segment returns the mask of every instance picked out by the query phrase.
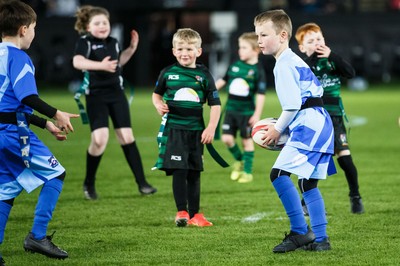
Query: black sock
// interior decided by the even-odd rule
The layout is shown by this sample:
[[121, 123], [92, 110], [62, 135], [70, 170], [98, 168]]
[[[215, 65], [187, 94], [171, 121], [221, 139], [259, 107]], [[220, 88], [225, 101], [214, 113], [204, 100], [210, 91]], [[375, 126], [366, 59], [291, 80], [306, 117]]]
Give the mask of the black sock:
[[143, 168], [141, 157], [135, 142], [133, 142], [133, 143], [121, 146], [125, 155], [125, 157], [135, 177], [136, 182], [138, 185], [140, 187], [148, 185], [145, 178]]
[[190, 218], [192, 218], [195, 214], [199, 212], [200, 204], [200, 171], [189, 171], [188, 178], [187, 177], [188, 187], [188, 206]]
[[343, 170], [345, 174], [348, 183], [349, 189], [350, 191], [349, 196], [360, 196], [359, 192], [358, 179], [358, 175], [357, 170], [352, 160], [352, 159], [351, 155], [346, 155], [338, 158], [337, 160], [340, 166]]
[[186, 170], [178, 169], [173, 171], [173, 177], [172, 181], [173, 193], [176, 205], [178, 211], [187, 211], [187, 200], [188, 196], [187, 185], [187, 180], [188, 170]]
[[87, 152], [86, 163], [86, 176], [84, 181], [84, 185], [89, 186], [93, 186], [94, 188], [95, 183], [95, 179], [96, 173], [102, 157], [102, 154], [98, 156], [93, 156], [88, 153], [90, 152]]

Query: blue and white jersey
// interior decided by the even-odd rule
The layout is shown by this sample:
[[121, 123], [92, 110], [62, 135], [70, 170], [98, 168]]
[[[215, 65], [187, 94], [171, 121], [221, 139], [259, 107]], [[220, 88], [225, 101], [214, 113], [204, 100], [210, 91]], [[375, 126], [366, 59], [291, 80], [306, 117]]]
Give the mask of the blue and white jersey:
[[320, 83], [307, 64], [288, 47], [277, 59], [274, 70], [276, 91], [283, 110], [300, 110], [297, 114], [293, 121], [289, 125], [290, 138], [285, 145], [304, 150], [332, 154], [334, 153], [333, 130], [332, 123], [328, 113], [324, 108], [320, 107], [307, 108], [300, 111], [301, 106], [309, 97], [322, 97], [323, 93], [323, 89]]
[[[26, 166], [22, 158], [19, 134], [17, 130], [17, 125], [0, 123], [0, 200], [6, 200], [14, 198], [20, 194], [24, 188], [28, 193], [46, 182], [63, 174], [65, 170], [48, 148], [41, 142], [32, 130], [28, 131], [30, 144], [29, 157], [31, 158], [30, 167]], [[11, 43], [0, 43], [0, 112], [23, 112], [31, 114], [33, 112], [32, 108], [21, 103], [22, 99], [30, 95], [38, 95], [37, 91], [36, 82], [34, 76], [34, 67], [31, 60], [27, 54]]]
[[32, 61], [26, 53], [11, 43], [0, 43], [0, 112], [16, 112], [18, 109], [23, 112], [27, 113], [31, 113], [33, 112], [32, 108], [22, 104], [21, 100], [27, 96], [32, 95], [38, 95], [34, 73], [34, 67]]

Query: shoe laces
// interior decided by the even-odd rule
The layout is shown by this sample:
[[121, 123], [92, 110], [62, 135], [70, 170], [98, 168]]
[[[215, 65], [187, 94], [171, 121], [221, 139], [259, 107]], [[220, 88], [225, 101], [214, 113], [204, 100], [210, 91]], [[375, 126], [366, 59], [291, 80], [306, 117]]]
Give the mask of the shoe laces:
[[283, 240], [283, 242], [288, 241], [286, 240], [291, 240], [292, 238], [293, 237], [297, 235], [297, 234], [291, 231], [289, 233], [285, 232], [285, 236]]
[[49, 244], [51, 245], [53, 249], [56, 249], [61, 251], [61, 249], [52, 242], [52, 240], [56, 231], [52, 231], [54, 232], [50, 235], [46, 236], [46, 240], [47, 239]]

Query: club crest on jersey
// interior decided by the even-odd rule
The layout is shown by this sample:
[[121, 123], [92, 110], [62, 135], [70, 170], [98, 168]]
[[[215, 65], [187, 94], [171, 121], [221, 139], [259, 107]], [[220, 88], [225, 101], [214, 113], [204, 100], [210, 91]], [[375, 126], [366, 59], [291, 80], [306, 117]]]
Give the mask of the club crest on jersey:
[[168, 80], [179, 80], [179, 75], [168, 75]]
[[59, 164], [59, 163], [55, 157], [54, 156], [53, 154], [48, 160], [50, 166], [53, 168], [57, 167]]
[[202, 82], [203, 82], [203, 77], [197, 75], [196, 77], [195, 77], [197, 81]]

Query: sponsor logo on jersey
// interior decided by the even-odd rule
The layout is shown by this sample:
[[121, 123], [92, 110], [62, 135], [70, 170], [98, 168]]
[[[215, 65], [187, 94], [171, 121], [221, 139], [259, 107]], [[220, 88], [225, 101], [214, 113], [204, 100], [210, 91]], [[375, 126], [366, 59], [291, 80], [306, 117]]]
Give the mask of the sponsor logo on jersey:
[[177, 155], [171, 155], [171, 160], [176, 161], [181, 161], [182, 160], [181, 156]]
[[54, 156], [53, 154], [48, 160], [50, 166], [53, 168], [57, 167], [59, 164], [57, 160]]
[[235, 66], [233, 66], [232, 69], [233, 72], [239, 72], [240, 71], [239, 67]]
[[92, 50], [96, 50], [104, 47], [104, 45], [102, 44], [97, 44], [99, 45], [93, 44], [92, 46]]
[[179, 75], [168, 75], [168, 80], [179, 80]]

